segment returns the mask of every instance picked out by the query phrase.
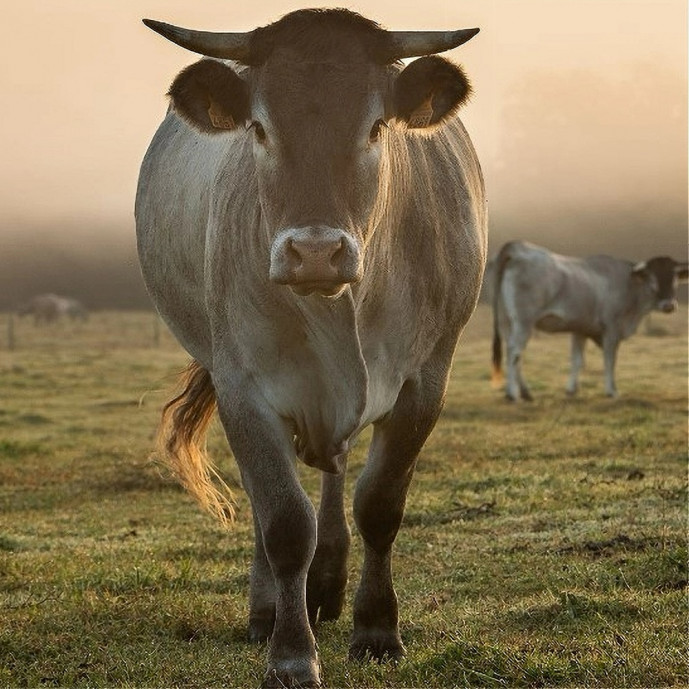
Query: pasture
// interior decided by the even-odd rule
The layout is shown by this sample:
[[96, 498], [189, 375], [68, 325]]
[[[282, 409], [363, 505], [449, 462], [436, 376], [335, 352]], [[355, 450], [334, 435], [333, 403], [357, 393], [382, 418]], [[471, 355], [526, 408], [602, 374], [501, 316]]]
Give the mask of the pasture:
[[[657, 315], [621, 348], [617, 370], [619, 400], [603, 397], [601, 353], [589, 344], [579, 397], [564, 397], [570, 345], [567, 336], [537, 336], [526, 349], [523, 366], [536, 402], [510, 405], [490, 385], [490, 310], [481, 305], [459, 344], [444, 414], [421, 455], [395, 551], [394, 567], [407, 657], [397, 665], [358, 664], [346, 661], [353, 595], [362, 549], [354, 536], [347, 604], [340, 620], [319, 626], [317, 637], [326, 688], [491, 687], [662, 687], [687, 685], [687, 309], [671, 316]], [[7, 315], [0, 316], [0, 686], [119, 687], [259, 687], [264, 670], [265, 647], [245, 644], [249, 568], [252, 552], [251, 514], [218, 423], [208, 442], [223, 475], [235, 486], [240, 508], [236, 525], [223, 531], [148, 461], [160, 409], [187, 357], [162, 327], [155, 338], [155, 319], [151, 313], [94, 313], [88, 322], [37, 327], [27, 321], [15, 322], [15, 350], [6, 349]], [[352, 484], [364, 460], [367, 434], [352, 452], [348, 477]], [[303, 481], [317, 500], [318, 475], [304, 466]]]

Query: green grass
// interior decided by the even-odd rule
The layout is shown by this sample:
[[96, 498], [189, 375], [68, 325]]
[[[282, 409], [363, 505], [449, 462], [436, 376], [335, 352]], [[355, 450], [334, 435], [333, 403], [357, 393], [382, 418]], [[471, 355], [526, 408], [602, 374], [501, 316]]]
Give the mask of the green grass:
[[[353, 543], [347, 607], [339, 621], [322, 625], [317, 633], [325, 686], [330, 688], [467, 687], [681, 687], [687, 686], [687, 364], [686, 313], [653, 318], [653, 326], [622, 345], [618, 367], [619, 400], [603, 397], [601, 354], [591, 346], [578, 398], [565, 398], [569, 345], [566, 336], [536, 336], [525, 352], [524, 372], [537, 399], [533, 404], [509, 404], [489, 385], [490, 311], [481, 306], [460, 345], [443, 416], [422, 453], [397, 542], [394, 564], [407, 657], [397, 665], [357, 664], [346, 661], [352, 601], [361, 559], [361, 544]], [[154, 341], [155, 319], [147, 313], [102, 313], [83, 324], [37, 328], [27, 321], [15, 322], [16, 350], [5, 349], [6, 316], [0, 316], [0, 686], [141, 687], [259, 687], [264, 669], [265, 647], [245, 644], [248, 572], [252, 550], [251, 518], [246, 497], [239, 491], [239, 519], [230, 532], [220, 529], [148, 461], [160, 409], [186, 357], [163, 329]], [[226, 477], [236, 482], [238, 475], [217, 423], [209, 438], [212, 451]], [[352, 453], [350, 484], [363, 464], [368, 432]], [[318, 474], [304, 467], [303, 482], [317, 499]]]

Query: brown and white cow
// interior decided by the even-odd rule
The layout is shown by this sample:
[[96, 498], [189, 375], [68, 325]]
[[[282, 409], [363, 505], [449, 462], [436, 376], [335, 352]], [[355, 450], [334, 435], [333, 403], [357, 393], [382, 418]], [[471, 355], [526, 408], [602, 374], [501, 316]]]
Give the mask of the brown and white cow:
[[669, 314], [677, 309], [676, 293], [678, 281], [688, 279], [688, 263], [679, 263], [668, 257], [656, 257], [638, 264], [604, 255], [582, 258], [561, 255], [527, 242], [516, 241], [505, 244], [494, 261], [492, 294], [494, 322], [493, 359], [493, 377], [496, 382], [502, 379], [502, 338], [507, 344], [507, 370], [506, 395], [510, 400], [533, 399], [521, 373], [521, 355], [534, 328], [547, 332], [571, 332], [571, 374], [565, 390], [570, 395], [577, 393], [579, 372], [583, 365], [586, 339], [592, 339], [603, 351], [604, 361], [605, 391], [608, 396], [617, 396], [614, 370], [619, 343], [635, 333], [642, 318], [653, 310]]
[[[168, 405], [161, 422], [163, 454], [184, 485], [221, 517], [230, 509], [212, 485], [215, 473], [201, 449], [206, 425], [216, 405], [254, 512], [255, 552], [250, 581], [249, 638], [270, 641], [266, 686], [319, 686], [319, 667], [311, 625], [341, 614], [351, 536], [343, 505], [347, 451], [364, 426], [375, 425], [369, 456], [355, 489], [354, 518], [364, 543], [364, 564], [355, 600], [351, 657], [398, 658], [403, 652], [390, 558], [417, 456], [440, 413], [456, 341], [476, 304], [485, 261], [487, 223], [482, 175], [472, 144], [456, 113], [471, 91], [461, 68], [434, 54], [469, 41], [478, 29], [449, 32], [390, 32], [347, 10], [301, 10], [246, 34], [210, 34], [145, 20], [147, 25], [177, 44], [210, 57], [183, 69], [170, 87], [171, 109], [154, 137], [141, 168], [136, 207], [139, 256], [147, 287], [164, 320], [193, 358], [182, 394]], [[294, 466], [296, 457], [322, 471], [322, 494], [318, 515], [301, 486]], [[423, 56], [404, 67], [401, 57]]]

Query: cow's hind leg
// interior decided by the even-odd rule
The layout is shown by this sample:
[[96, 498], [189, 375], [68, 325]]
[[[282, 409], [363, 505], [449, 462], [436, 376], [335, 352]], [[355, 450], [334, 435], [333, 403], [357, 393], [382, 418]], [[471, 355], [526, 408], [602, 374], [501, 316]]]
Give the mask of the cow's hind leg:
[[507, 339], [507, 372], [506, 395], [509, 400], [517, 402], [520, 398], [527, 401], [533, 401], [532, 395], [522, 376], [522, 355], [530, 336], [530, 328], [522, 326], [514, 323]]
[[339, 474], [323, 473], [322, 478], [322, 486], [321, 501], [318, 514], [318, 534], [316, 551], [309, 572], [307, 582], [307, 607], [311, 624], [336, 619], [340, 616], [343, 607], [347, 580], [347, 562], [352, 534], [347, 523], [344, 508], [345, 466]]
[[392, 413], [376, 425], [367, 462], [357, 484], [354, 500], [354, 517], [364, 542], [364, 560], [361, 579], [354, 602], [354, 626], [350, 649], [350, 657], [356, 659], [396, 659], [405, 654], [398, 627], [398, 605], [391, 574], [391, 550], [401, 522], [407, 494], [417, 456], [434, 425], [442, 406], [445, 382], [444, 371], [427, 371], [427, 375], [405, 381]]

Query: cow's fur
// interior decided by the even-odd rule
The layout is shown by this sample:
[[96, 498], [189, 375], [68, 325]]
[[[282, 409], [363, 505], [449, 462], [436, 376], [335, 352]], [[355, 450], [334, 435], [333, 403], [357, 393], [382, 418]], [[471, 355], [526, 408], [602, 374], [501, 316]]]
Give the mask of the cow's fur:
[[[319, 685], [318, 663], [310, 623], [338, 616], [342, 607], [350, 533], [342, 507], [347, 450], [365, 425], [375, 425], [368, 460], [355, 489], [354, 516], [365, 547], [363, 574], [354, 605], [353, 657], [398, 657], [403, 652], [391, 573], [391, 553], [416, 458], [441, 409], [456, 341], [477, 300], [485, 260], [487, 219], [481, 171], [468, 135], [453, 113], [467, 95], [466, 77], [444, 60], [426, 59], [407, 87], [399, 79], [407, 70], [400, 63], [382, 64], [373, 57], [387, 50], [385, 31], [356, 15], [342, 10], [296, 13], [257, 33], [250, 66], [204, 60], [180, 75], [171, 89], [173, 105], [152, 142], [141, 169], [136, 208], [139, 254], [146, 284], [162, 316], [194, 360], [181, 395], [167, 407], [161, 436], [163, 452], [184, 484], [223, 519], [229, 510], [212, 486], [213, 470], [203, 452], [203, 431], [215, 403], [252, 504], [257, 544], [251, 576], [249, 638], [270, 640], [268, 686]], [[302, 236], [317, 244], [325, 235], [338, 237], [348, 256], [332, 290], [319, 284], [309, 297], [268, 277]], [[300, 485], [293, 465], [295, 456], [325, 472], [318, 516]], [[413, 131], [406, 125], [415, 101], [421, 106], [430, 96], [433, 110], [428, 129]], [[396, 111], [394, 88], [406, 88], [406, 111]], [[216, 128], [204, 111], [217, 105], [221, 111]], [[217, 86], [226, 84], [233, 96], [224, 100]]]
[[506, 393], [509, 400], [533, 399], [521, 373], [522, 353], [534, 328], [546, 332], [572, 332], [571, 373], [566, 388], [567, 394], [576, 394], [578, 387], [578, 376], [583, 363], [585, 341], [590, 339], [603, 349], [605, 372], [605, 393], [610, 396], [618, 394], [613, 374], [619, 343], [635, 333], [642, 318], [654, 309], [667, 313], [676, 309], [676, 288], [679, 280], [687, 279], [687, 263], [679, 263], [668, 257], [657, 257], [639, 264], [607, 256], [580, 258], [560, 255], [526, 242], [509, 242], [503, 246], [496, 258], [491, 272], [494, 283], [492, 290], [494, 325], [493, 352], [493, 381], [496, 386], [502, 383], [502, 339], [507, 343], [507, 372]]

